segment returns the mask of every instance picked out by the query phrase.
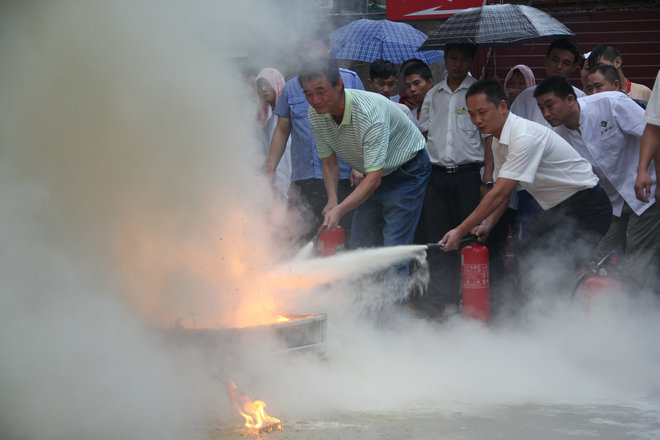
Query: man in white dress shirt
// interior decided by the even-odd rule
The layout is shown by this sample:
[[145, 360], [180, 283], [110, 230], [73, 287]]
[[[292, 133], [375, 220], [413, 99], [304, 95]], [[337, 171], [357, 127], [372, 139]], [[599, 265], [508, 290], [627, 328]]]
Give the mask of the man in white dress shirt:
[[[487, 235], [507, 207], [510, 194], [519, 184], [532, 195], [542, 208], [535, 216], [520, 253], [518, 272], [525, 284], [519, 286], [520, 292], [530, 293], [537, 280], [528, 276], [541, 266], [542, 271], [548, 273], [543, 263], [550, 259], [558, 265], [552, 267], [554, 281], [564, 288], [571, 286], [571, 276], [586, 260], [609, 227], [612, 209], [608, 196], [600, 186], [589, 162], [583, 158], [563, 139], [549, 128], [517, 116], [508, 110], [508, 98], [503, 86], [493, 80], [480, 80], [471, 85], [466, 94], [468, 111], [472, 121], [481, 133], [493, 135], [492, 147], [496, 182], [493, 188], [485, 194], [478, 206], [461, 224], [447, 233], [439, 242], [445, 244], [444, 250], [457, 249], [462, 237], [471, 232], [480, 235]], [[567, 271], [562, 274], [558, 269]]]
[[[476, 50], [476, 46], [467, 44], [446, 44], [445, 51], [446, 78], [431, 88], [424, 99], [420, 115], [419, 128], [427, 139], [426, 149], [428, 150], [432, 165], [431, 175], [424, 198], [423, 219], [426, 232], [425, 242], [437, 242], [445, 233], [460, 224], [479, 203], [482, 183], [480, 172], [484, 159], [485, 142], [482, 136], [470, 120], [466, 106], [465, 95], [469, 87], [476, 79], [468, 75]], [[447, 305], [459, 306], [460, 300], [460, 252], [450, 254], [434, 253], [428, 256], [430, 279], [428, 295], [422, 299], [428, 307], [442, 312]], [[492, 180], [492, 163], [484, 179], [488, 182]]]
[[[640, 156], [640, 143], [644, 128], [644, 110], [626, 95], [617, 91], [607, 91], [576, 99], [572, 85], [564, 77], [549, 77], [537, 85], [535, 94], [540, 108], [548, 123], [585, 158], [589, 161], [612, 202], [613, 212], [610, 228], [599, 244], [595, 254], [597, 260], [614, 250], [625, 256], [627, 273], [641, 285], [650, 282], [649, 286], [656, 287], [656, 276], [648, 277], [658, 268], [657, 252], [660, 247], [660, 208], [653, 200], [646, 202], [637, 199], [634, 189], [637, 168]], [[651, 179], [651, 190], [655, 190], [656, 180], [655, 169], [648, 165], [648, 172]]]
[[[567, 38], [560, 38], [553, 41], [548, 48], [545, 60], [545, 69], [546, 77], [555, 76], [561, 76], [567, 78], [576, 71], [580, 57], [580, 53], [577, 44], [573, 41]], [[543, 125], [550, 126], [546, 121], [538, 108], [537, 102], [534, 96], [535, 86], [524, 89], [511, 105], [511, 112], [526, 119], [539, 123]], [[575, 92], [577, 97], [586, 96], [583, 91], [576, 89]]]

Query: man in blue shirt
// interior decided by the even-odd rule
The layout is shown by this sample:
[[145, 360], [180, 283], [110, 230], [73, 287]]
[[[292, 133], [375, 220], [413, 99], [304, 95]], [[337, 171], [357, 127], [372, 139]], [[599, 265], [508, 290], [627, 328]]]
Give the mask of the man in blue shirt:
[[[301, 211], [305, 223], [304, 230], [300, 231], [302, 243], [307, 241], [316, 233], [316, 229], [323, 223], [324, 217], [322, 212], [327, 203], [327, 196], [322, 171], [322, 163], [315, 146], [315, 140], [308, 118], [309, 105], [296, 75], [288, 79], [274, 111], [279, 117], [271, 143], [269, 156], [266, 168], [266, 175], [272, 177], [285, 150], [287, 138], [291, 135], [291, 160], [292, 164], [291, 185], [289, 192], [289, 207]], [[315, 38], [304, 42], [301, 51], [302, 62], [317, 56], [328, 56], [330, 49], [328, 34], [320, 32]], [[357, 186], [364, 176], [339, 160], [340, 176], [338, 191], [338, 196], [340, 203], [351, 191], [351, 186]], [[340, 69], [340, 74], [346, 88], [365, 89], [357, 73], [346, 69]], [[340, 224], [346, 231], [346, 242], [349, 236], [352, 214], [344, 217]]]

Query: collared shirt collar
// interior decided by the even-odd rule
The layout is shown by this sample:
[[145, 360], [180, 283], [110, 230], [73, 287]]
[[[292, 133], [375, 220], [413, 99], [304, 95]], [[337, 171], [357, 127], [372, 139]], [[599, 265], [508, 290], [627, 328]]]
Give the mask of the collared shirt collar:
[[518, 116], [510, 112], [509, 113], [502, 129], [501, 135], [499, 139], [498, 138], [498, 143], [506, 145], [509, 145], [511, 133], [511, 128]]
[[452, 91], [451, 90], [448, 85], [446, 77], [440, 84], [440, 85], [439, 89], [443, 89], [449, 93], [455, 93], [462, 89], [467, 89], [471, 85], [471, 81], [469, 79], [471, 78], [470, 75], [466, 75], [466, 76], [459, 86], [458, 86], [456, 90]]
[[[345, 99], [345, 103], [343, 117], [341, 122], [338, 126], [349, 125], [351, 122], [351, 117], [352, 103], [353, 99], [352, 94], [350, 90], [345, 88], [344, 91]], [[333, 114], [328, 113], [323, 115], [334, 122]]]

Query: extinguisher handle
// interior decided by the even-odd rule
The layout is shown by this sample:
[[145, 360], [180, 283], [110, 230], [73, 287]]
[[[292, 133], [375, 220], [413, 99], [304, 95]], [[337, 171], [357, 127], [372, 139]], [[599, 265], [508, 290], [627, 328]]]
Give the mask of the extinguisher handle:
[[[471, 234], [460, 240], [460, 245], [464, 245], [472, 243], [477, 243], [482, 244], [481, 237]], [[428, 243], [426, 245], [428, 250], [439, 249], [443, 248], [447, 245], [444, 243]]]

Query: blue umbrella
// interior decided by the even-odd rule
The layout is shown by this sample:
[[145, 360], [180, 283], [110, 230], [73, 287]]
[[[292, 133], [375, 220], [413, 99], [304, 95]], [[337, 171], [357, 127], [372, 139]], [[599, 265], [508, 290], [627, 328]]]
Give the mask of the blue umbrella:
[[421, 52], [416, 50], [427, 40], [427, 35], [407, 24], [385, 20], [377, 20], [359, 19], [344, 26], [333, 32], [331, 36], [331, 54], [334, 58], [370, 62], [376, 59], [384, 59], [396, 64], [402, 63], [411, 58], [418, 58], [429, 64], [444, 60], [444, 54], [442, 50], [425, 51]]

